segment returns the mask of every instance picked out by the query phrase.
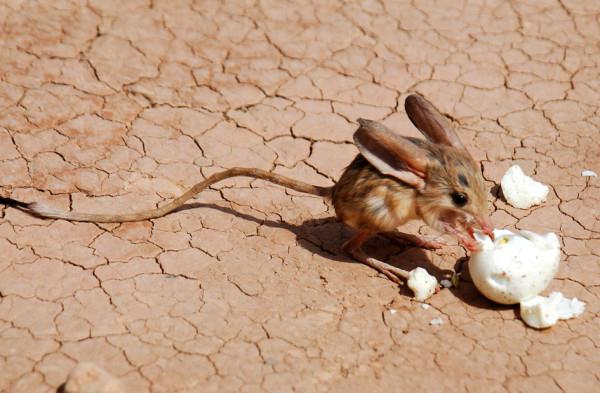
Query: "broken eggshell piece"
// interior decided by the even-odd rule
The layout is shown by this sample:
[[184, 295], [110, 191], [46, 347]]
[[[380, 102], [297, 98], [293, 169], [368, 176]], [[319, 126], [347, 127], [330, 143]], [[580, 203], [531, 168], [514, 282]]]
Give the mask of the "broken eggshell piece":
[[511, 206], [522, 209], [526, 209], [532, 206], [543, 203], [546, 199], [549, 192], [549, 187], [541, 183], [526, 175], [518, 165], [512, 165], [507, 171], [501, 180], [501, 184], [502, 192], [506, 200]]
[[562, 293], [558, 292], [552, 292], [549, 297], [538, 296], [525, 300], [520, 303], [520, 313], [521, 317], [525, 322], [529, 326], [540, 329], [549, 327], [553, 325], [560, 319], [564, 320], [575, 317], [583, 313], [585, 308], [585, 303], [581, 302], [577, 298], [569, 299], [563, 297]]
[[540, 234], [528, 231], [521, 231], [514, 233], [508, 230], [494, 230], [495, 240], [491, 240], [488, 236], [477, 234], [475, 236], [481, 247], [480, 251], [473, 253], [469, 262], [469, 269], [472, 280], [479, 291], [490, 300], [503, 304], [515, 304], [536, 296], [548, 286], [558, 269], [560, 258], [560, 243], [558, 238], [554, 233]]

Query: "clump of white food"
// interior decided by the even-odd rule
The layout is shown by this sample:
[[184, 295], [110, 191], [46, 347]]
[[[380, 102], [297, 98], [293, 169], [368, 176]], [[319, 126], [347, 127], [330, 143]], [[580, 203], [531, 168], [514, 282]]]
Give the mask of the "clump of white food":
[[545, 201], [549, 191], [549, 187], [537, 181], [526, 175], [518, 165], [514, 165], [510, 167], [501, 180], [501, 186], [504, 197], [509, 204], [517, 208], [526, 209], [534, 205], [539, 204]]
[[486, 236], [475, 235], [482, 246], [480, 251], [473, 253], [469, 262], [469, 270], [473, 281], [478, 290], [489, 299], [501, 304], [515, 304], [538, 295], [548, 286], [558, 269], [560, 257], [560, 243], [558, 238], [554, 233], [540, 234], [528, 231], [521, 231], [516, 233], [506, 230], [494, 230], [495, 242]]
[[417, 267], [409, 272], [409, 277], [407, 283], [408, 287], [413, 291], [415, 295], [415, 299], [419, 301], [423, 301], [430, 297], [434, 293], [436, 289], [437, 283], [437, 279], [429, 274], [426, 270], [420, 267]]
[[581, 172], [581, 176], [586, 177], [596, 177], [598, 176], [596, 172], [589, 170], [584, 170]]
[[553, 325], [560, 319], [569, 319], [582, 314], [585, 308], [585, 303], [581, 302], [577, 298], [569, 299], [563, 297], [562, 293], [558, 292], [552, 292], [549, 297], [538, 296], [525, 300], [520, 303], [520, 313], [521, 317], [528, 325], [539, 329], [549, 327]]

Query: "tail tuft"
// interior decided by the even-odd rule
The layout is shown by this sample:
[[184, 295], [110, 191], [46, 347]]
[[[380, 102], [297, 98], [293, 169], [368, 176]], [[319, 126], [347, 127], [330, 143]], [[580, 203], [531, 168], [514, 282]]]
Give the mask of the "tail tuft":
[[68, 219], [68, 213], [48, 206], [42, 203], [37, 202], [29, 203], [27, 208], [30, 212], [32, 214], [39, 217], [44, 218], [55, 218]]
[[0, 197], [0, 204], [3, 204], [7, 206], [25, 209], [29, 209], [30, 208], [30, 204], [10, 198]]

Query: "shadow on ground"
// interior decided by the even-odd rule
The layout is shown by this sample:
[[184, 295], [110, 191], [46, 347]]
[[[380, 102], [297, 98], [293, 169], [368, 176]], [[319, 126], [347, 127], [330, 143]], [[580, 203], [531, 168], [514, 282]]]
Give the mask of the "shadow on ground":
[[[343, 243], [352, 237], [353, 231], [333, 217], [308, 220], [299, 225], [270, 220], [263, 220], [231, 208], [208, 203], [191, 203], [182, 206], [177, 211], [188, 210], [198, 208], [210, 208], [270, 227], [286, 229], [295, 234], [298, 243], [307, 250], [328, 259], [343, 263], [360, 263], [343, 253], [342, 248]], [[449, 279], [454, 272], [448, 269], [441, 269], [432, 263], [425, 250], [413, 246], [409, 244], [396, 244], [383, 237], [378, 236], [369, 240], [364, 246], [364, 250], [368, 255], [388, 263], [399, 268], [409, 271], [417, 267], [422, 267], [439, 280]], [[454, 270], [461, 273], [461, 283], [458, 287], [449, 288], [455, 296], [469, 305], [479, 308], [495, 310], [504, 310], [512, 307], [497, 304], [488, 300], [478, 293], [469, 276], [467, 258], [460, 258], [455, 265]], [[399, 292], [405, 296], [412, 297], [414, 293], [408, 288], [402, 285]]]

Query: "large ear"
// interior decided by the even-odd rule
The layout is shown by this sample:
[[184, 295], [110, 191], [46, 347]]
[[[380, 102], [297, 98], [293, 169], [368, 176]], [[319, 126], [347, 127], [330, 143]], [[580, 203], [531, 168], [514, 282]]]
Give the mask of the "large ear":
[[408, 139], [401, 136], [393, 132], [383, 125], [373, 121], [362, 119], [358, 119], [360, 126], [354, 135], [354, 141], [360, 152], [369, 162], [383, 174], [392, 176], [406, 183], [415, 188], [420, 190], [425, 187], [425, 180], [428, 161], [426, 152]]
[[412, 94], [407, 97], [405, 101], [405, 109], [408, 116], [411, 121], [427, 138], [435, 143], [443, 144], [459, 148], [464, 149], [464, 146], [456, 133], [450, 121], [443, 115], [428, 101], [424, 98], [416, 94]]

